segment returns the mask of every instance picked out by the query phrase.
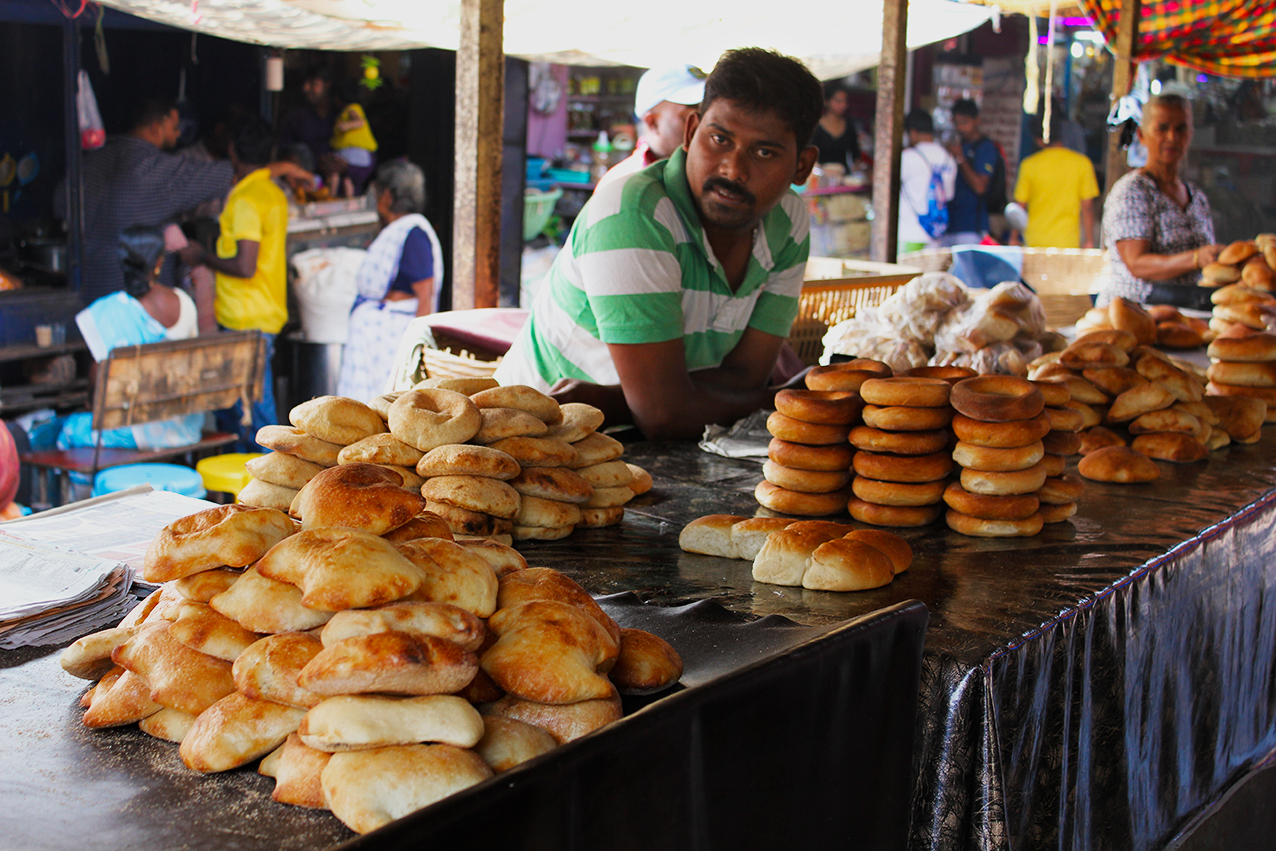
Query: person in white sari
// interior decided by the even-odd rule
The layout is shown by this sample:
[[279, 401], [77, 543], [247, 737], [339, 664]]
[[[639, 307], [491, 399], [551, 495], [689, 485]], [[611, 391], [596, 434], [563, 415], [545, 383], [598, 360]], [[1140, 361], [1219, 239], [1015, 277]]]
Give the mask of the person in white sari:
[[441, 245], [431, 225], [421, 213], [427, 200], [424, 174], [418, 166], [401, 160], [382, 164], [371, 187], [383, 228], [370, 246], [357, 275], [357, 296], [350, 315], [348, 340], [344, 347], [336, 394], [365, 402], [387, 391], [400, 338], [413, 318], [438, 311], [439, 287], [444, 272]]

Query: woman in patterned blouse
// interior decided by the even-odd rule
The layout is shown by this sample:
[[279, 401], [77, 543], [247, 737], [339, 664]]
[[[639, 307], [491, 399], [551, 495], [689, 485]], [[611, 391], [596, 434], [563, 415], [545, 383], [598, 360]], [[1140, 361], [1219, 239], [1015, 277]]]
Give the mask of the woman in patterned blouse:
[[1179, 171], [1192, 139], [1191, 109], [1179, 95], [1162, 95], [1151, 98], [1144, 108], [1138, 135], [1147, 150], [1147, 165], [1129, 173], [1116, 182], [1106, 201], [1103, 218], [1103, 233], [1110, 252], [1112, 272], [1097, 300], [1102, 304], [1117, 296], [1140, 302], [1198, 305], [1199, 270], [1216, 260], [1223, 246], [1216, 244], [1208, 199], [1200, 188], [1180, 178]]

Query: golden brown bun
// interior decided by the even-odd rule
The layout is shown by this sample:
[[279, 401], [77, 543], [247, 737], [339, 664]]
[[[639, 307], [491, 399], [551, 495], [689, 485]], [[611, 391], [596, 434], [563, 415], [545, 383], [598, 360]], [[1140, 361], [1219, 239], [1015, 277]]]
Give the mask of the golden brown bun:
[[928, 455], [912, 456], [889, 455], [862, 451], [857, 453], [853, 461], [853, 467], [857, 475], [880, 481], [919, 483], [936, 481], [947, 476], [953, 468], [953, 455], [946, 451], [937, 452]]
[[593, 508], [586, 507], [580, 510], [581, 520], [577, 523], [577, 527], [588, 528], [599, 528], [619, 524], [623, 519], [625, 510], [623, 506], [613, 506]]
[[912, 549], [903, 538], [893, 533], [877, 529], [855, 530], [844, 535], [845, 538], [865, 543], [877, 549], [885, 554], [891, 562], [893, 572], [897, 574], [906, 571], [911, 565], [913, 557]]
[[847, 425], [857, 420], [863, 407], [863, 401], [857, 393], [850, 391], [820, 391], [793, 389], [783, 389], [776, 394], [774, 404], [776, 411], [795, 420], [811, 423], [829, 425]]
[[1205, 404], [1215, 413], [1219, 420], [1218, 426], [1234, 440], [1243, 440], [1259, 434], [1267, 414], [1267, 406], [1262, 400], [1252, 397], [1236, 396], [1210, 395], [1204, 398]]
[[506, 695], [486, 709], [491, 714], [516, 719], [545, 729], [561, 744], [581, 737], [621, 718], [622, 710], [619, 694], [614, 691], [611, 697], [562, 705], [545, 704], [521, 699], [511, 695]]
[[482, 425], [482, 418], [478, 408], [469, 396], [453, 391], [439, 389], [407, 391], [397, 398], [390, 407], [388, 413], [389, 431], [400, 440], [424, 452], [443, 445], [463, 443], [476, 435]]
[[323, 648], [321, 641], [309, 633], [289, 632], [265, 637], [256, 642], [237, 658], [231, 668], [236, 690], [250, 697], [308, 709], [318, 704], [324, 697], [299, 685], [298, 676], [305, 667]]
[[255, 632], [271, 634], [311, 629], [324, 623], [331, 617], [331, 612], [320, 611], [302, 606], [302, 591], [293, 585], [262, 576], [255, 565], [243, 573], [229, 589], [209, 599], [210, 607]]
[[375, 693], [409, 695], [449, 694], [460, 690], [472, 680], [477, 670], [478, 660], [473, 652], [449, 640], [428, 634], [383, 631], [348, 637], [331, 642], [305, 666], [298, 678], [299, 686], [324, 695]]
[[197, 715], [234, 690], [230, 663], [188, 648], [171, 637], [169, 623], [162, 621], [143, 625], [112, 652], [114, 662], [142, 678], [151, 688], [151, 699], [164, 706]]
[[1103, 342], [1075, 342], [1060, 354], [1059, 365], [1071, 369], [1080, 370], [1092, 367], [1116, 367], [1125, 366], [1128, 361], [1128, 355], [1124, 350]]
[[424, 454], [421, 450], [404, 442], [391, 434], [385, 433], [370, 436], [343, 448], [338, 455], [338, 461], [341, 465], [356, 462], [364, 462], [384, 465], [414, 467]]
[[491, 563], [481, 555], [461, 543], [435, 538], [423, 538], [397, 545], [399, 552], [416, 566], [422, 577], [420, 585], [405, 601], [419, 601], [450, 604], [461, 608], [481, 618], [489, 617], [497, 607], [498, 579]]
[[737, 558], [753, 561], [770, 534], [785, 529], [792, 521], [787, 518], [769, 517], [755, 517], [740, 520], [731, 525], [731, 537]]
[[630, 470], [632, 476], [628, 486], [637, 495], [641, 495], [648, 492], [653, 488], [654, 484], [653, 478], [647, 470], [637, 465], [627, 462], [626, 463]]
[[959, 414], [954, 416], [952, 423], [953, 430], [958, 440], [979, 446], [999, 448], [1010, 448], [1028, 446], [1044, 438], [1051, 428], [1050, 410], [1046, 410], [1032, 419], [993, 423], [978, 420]]
[[615, 460], [592, 465], [575, 467], [570, 471], [583, 480], [593, 489], [628, 486], [632, 478], [632, 474], [626, 462]]
[[1206, 460], [1208, 456], [1208, 448], [1190, 435], [1178, 433], [1157, 433], [1155, 434], [1142, 434], [1133, 438], [1131, 448], [1157, 460], [1184, 463]]
[[172, 621], [170, 634], [173, 639], [190, 648], [230, 663], [262, 636], [243, 627], [237, 622], [222, 615], [203, 603], [188, 600], [182, 602], [177, 608], [177, 615]]
[[562, 421], [556, 425], [550, 427], [545, 436], [560, 439], [570, 443], [574, 443], [585, 438], [603, 426], [605, 418], [604, 412], [594, 406], [583, 403], [573, 402], [560, 405]]
[[228, 504], [194, 513], [168, 524], [152, 539], [145, 554], [142, 575], [149, 582], [159, 583], [223, 566], [243, 567], [253, 563], [274, 545], [296, 531], [298, 527], [287, 515], [275, 509], [259, 508], [237, 504]]
[[59, 659], [60, 664], [64, 671], [81, 679], [98, 680], [115, 666], [111, 659], [112, 651], [132, 634], [134, 627], [114, 627], [81, 637], [64, 649]]
[[163, 706], [151, 699], [151, 688], [147, 680], [131, 671], [118, 668], [106, 675], [92, 691], [91, 701], [82, 719], [84, 726], [92, 728], [112, 727], [138, 722], [162, 710]]
[[321, 773], [324, 798], [335, 816], [357, 833], [367, 833], [492, 776], [492, 771], [474, 751], [443, 744], [416, 744], [334, 754]]
[[[945, 429], [917, 431], [890, 431], [862, 425], [853, 428], [848, 437], [850, 444], [858, 449], [874, 452], [883, 452], [904, 455], [925, 455], [942, 451], [948, 447], [952, 438]], [[846, 452], [846, 469], [850, 466], [854, 452]]]
[[1180, 433], [1199, 437], [1204, 434], [1202, 424], [1197, 418], [1186, 412], [1173, 407], [1143, 414], [1127, 424], [1127, 429], [1133, 435], [1152, 434], [1166, 432]]
[[795, 526], [770, 534], [753, 558], [752, 577], [756, 581], [793, 587], [801, 586], [806, 572], [810, 565], [810, 558], [817, 547], [830, 540], [841, 537], [844, 532], [830, 526]]
[[1235, 266], [1243, 263], [1260, 252], [1258, 245], [1253, 241], [1242, 240], [1233, 242], [1227, 246], [1218, 254], [1218, 263]]
[[454, 535], [441, 516], [429, 511], [423, 511], [406, 524], [383, 535], [386, 540], [392, 543], [400, 543], [421, 538], [432, 537], [452, 540]]
[[196, 720], [196, 716], [176, 710], [165, 708], [140, 720], [138, 724], [139, 730], [159, 739], [180, 744]]
[[878, 526], [901, 527], [918, 527], [928, 525], [938, 519], [942, 509], [942, 505], [916, 506], [918, 507], [878, 505], [853, 497], [849, 502], [848, 510], [852, 517], [858, 521]]
[[819, 424], [798, 420], [777, 411], [769, 415], [766, 425], [771, 436], [790, 442], [811, 445], [838, 445], [846, 442], [850, 428], [848, 424], [833, 425], [829, 424]]
[[558, 743], [548, 731], [540, 727], [516, 719], [493, 715], [483, 717], [484, 737], [474, 746], [474, 751], [479, 754], [492, 770], [498, 774], [557, 747]]
[[1037, 495], [1042, 505], [1058, 505], [1076, 502], [1081, 496], [1084, 491], [1084, 483], [1072, 476], [1049, 477]]
[[1012, 471], [985, 471], [963, 468], [960, 473], [960, 483], [968, 492], [992, 495], [1007, 495], [1033, 493], [1040, 489], [1049, 472], [1044, 460], [1024, 470]]
[[900, 377], [870, 379], [861, 386], [859, 393], [864, 402], [881, 407], [901, 406], [934, 408], [943, 407], [948, 404], [952, 383], [940, 378], [912, 377]]
[[849, 470], [823, 471], [809, 471], [786, 467], [768, 459], [763, 465], [763, 475], [766, 480], [780, 487], [788, 490], [806, 493], [826, 493], [843, 489], [850, 482], [850, 474]]
[[382, 466], [364, 463], [350, 463], [327, 469], [315, 476], [296, 496], [291, 509], [301, 517], [303, 529], [338, 526], [362, 530], [374, 535], [381, 535], [405, 524], [425, 509], [425, 499], [420, 495], [403, 489], [400, 475]]
[[896, 506], [919, 506], [934, 505], [941, 501], [946, 482], [946, 478], [924, 483], [903, 483], [877, 480], [862, 476], [856, 476], [851, 484], [853, 494], [863, 501], [879, 505]]
[[883, 551], [863, 541], [849, 538], [838, 538], [821, 544], [812, 552], [809, 565], [803, 576], [803, 587], [812, 590], [835, 591], [848, 591], [867, 590], [889, 584], [894, 576], [893, 562]]
[[291, 424], [324, 442], [346, 446], [371, 435], [387, 431], [386, 423], [377, 412], [361, 402], [344, 397], [332, 396], [321, 396], [300, 404], [290, 411], [289, 418]]
[[865, 425], [877, 429], [889, 431], [930, 431], [944, 428], [950, 424], [953, 414], [952, 409], [947, 407], [937, 408], [926, 408], [902, 406], [885, 407], [866, 405], [862, 414]]
[[219, 568], [184, 577], [173, 582], [173, 589], [185, 599], [197, 602], [207, 603], [213, 596], [229, 588], [240, 576], [240, 571], [227, 568]]
[[586, 466], [620, 458], [624, 451], [624, 445], [616, 439], [604, 434], [595, 432], [578, 441], [570, 444], [576, 453], [576, 459], [567, 466], [571, 467]]
[[500, 386], [475, 393], [470, 396], [476, 406], [480, 408], [504, 407], [522, 410], [532, 414], [550, 426], [562, 423], [563, 414], [559, 403], [551, 397], [531, 387], [524, 385]]
[[487, 514], [432, 500], [427, 500], [426, 505], [428, 511], [441, 517], [458, 541], [463, 536], [476, 536], [485, 537], [510, 533], [513, 524], [510, 519], [497, 517]]
[[1107, 329], [1099, 329], [1079, 334], [1072, 344], [1100, 343], [1114, 347], [1129, 354], [1139, 343], [1135, 335], [1131, 331], [1112, 328]]
[[[511, 408], [493, 407], [479, 409], [482, 423], [478, 432], [470, 439], [472, 443], [489, 444], [508, 437], [527, 436], [535, 437], [544, 436], [549, 432], [549, 427], [539, 418], [529, 412]], [[555, 433], [554, 437], [563, 439]]]
[[[522, 466], [536, 466], [547, 467], [562, 466], [573, 468], [579, 465], [580, 455], [574, 445], [555, 438], [521, 437], [511, 437], [498, 440], [488, 446], [493, 449], [499, 450], [511, 456]], [[604, 435], [592, 434], [585, 439], [587, 441]]]
[[1217, 262], [1206, 265], [1202, 270], [1202, 285], [1217, 287], [1237, 283], [1241, 278], [1241, 270], [1236, 266]]
[[1042, 441], [1044, 453], [1049, 455], [1068, 456], [1076, 454], [1080, 451], [1082, 441], [1080, 436], [1077, 432], [1051, 431]]
[[507, 483], [494, 478], [464, 475], [431, 476], [421, 487], [421, 494], [428, 501], [445, 503], [472, 511], [505, 518], [512, 518], [518, 513], [520, 494]]
[[271, 797], [278, 802], [316, 809], [327, 809], [322, 790], [321, 773], [332, 755], [305, 745], [296, 733], [291, 733], [277, 752], [278, 756], [274, 768], [275, 786]]
[[1002, 422], [1031, 419], [1040, 415], [1045, 405], [1043, 393], [1027, 379], [1006, 375], [984, 375], [963, 380], [952, 387], [952, 406], [958, 412], [972, 419], [988, 422]]
[[1039, 506], [1039, 499], [1035, 494], [1005, 495], [989, 495], [969, 492], [964, 489], [959, 482], [953, 482], [948, 485], [943, 497], [949, 508], [971, 517], [989, 520], [1023, 520], [1036, 513]]
[[336, 466], [339, 454], [344, 445], [326, 442], [295, 427], [279, 425], [268, 425], [260, 428], [256, 434], [256, 442], [266, 448], [291, 455], [324, 467]]
[[[768, 458], [776, 463], [796, 469], [821, 471], [849, 470], [854, 453], [852, 446], [843, 444], [813, 446], [772, 438], [768, 445]], [[856, 430], [866, 427], [858, 426], [852, 430], [852, 436]]]
[[789, 491], [764, 480], [755, 487], [755, 497], [760, 505], [783, 514], [806, 516], [826, 516], [843, 513], [846, 509], [847, 492], [838, 492], [823, 494], [811, 494]]
[[959, 441], [954, 448], [952, 455], [953, 460], [963, 468], [991, 472], [1010, 472], [1028, 469], [1040, 462], [1044, 453], [1044, 447], [1041, 440], [1027, 446], [1008, 448], [989, 448]]
[[676, 650], [663, 638], [639, 629], [622, 628], [619, 655], [608, 676], [621, 694], [645, 695], [663, 691], [678, 682], [683, 672], [683, 662]]
[[304, 530], [274, 548], [256, 564], [256, 568], [262, 576], [296, 586], [302, 591], [302, 602], [307, 608], [329, 612], [379, 605], [406, 597], [418, 588], [422, 581], [421, 571], [400, 553], [393, 544], [376, 535], [352, 528], [327, 527]]
[[316, 474], [326, 468], [281, 452], [272, 452], [245, 461], [245, 469], [256, 479], [283, 487], [299, 490]]
[[1147, 383], [1127, 390], [1116, 397], [1108, 411], [1107, 418], [1109, 422], [1126, 422], [1148, 412], [1170, 407], [1176, 399], [1171, 392], [1159, 383]]
[[238, 692], [232, 692], [201, 713], [182, 740], [178, 753], [187, 767], [202, 773], [226, 771], [242, 766], [274, 750], [295, 730], [306, 710], [249, 697]]
[[1260, 333], [1241, 338], [1219, 337], [1209, 344], [1207, 353], [1212, 359], [1233, 362], [1263, 362], [1276, 361], [1276, 335], [1267, 333]]
[[480, 661], [483, 669], [509, 695], [542, 703], [562, 704], [608, 697], [615, 690], [602, 671], [614, 663], [619, 651], [618, 642], [591, 616], [575, 606], [552, 600], [535, 600], [496, 610], [487, 625], [498, 637], [498, 641], [483, 653]]
[[1127, 484], [1148, 482], [1159, 478], [1160, 471], [1148, 457], [1133, 449], [1125, 446], [1108, 446], [1096, 450], [1084, 456], [1078, 464], [1078, 471], [1083, 477], [1096, 481]]
[[1157, 344], [1167, 348], [1189, 349], [1200, 347], [1205, 341], [1200, 331], [1184, 323], [1174, 322], [1162, 322], [1157, 324]]
[[979, 537], [1029, 537], [1040, 533], [1044, 520], [1039, 512], [1020, 520], [974, 518], [949, 508], [945, 516], [946, 522], [950, 529], [963, 535]]
[[1219, 384], [1263, 388], [1276, 388], [1276, 361], [1249, 362], [1216, 361], [1208, 368], [1207, 375], [1210, 381]]

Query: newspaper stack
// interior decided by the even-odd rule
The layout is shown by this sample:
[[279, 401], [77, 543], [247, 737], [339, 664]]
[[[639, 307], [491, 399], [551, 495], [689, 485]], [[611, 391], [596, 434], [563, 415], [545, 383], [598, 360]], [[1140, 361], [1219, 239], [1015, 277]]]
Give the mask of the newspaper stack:
[[81, 553], [28, 539], [0, 529], [0, 602], [0, 649], [12, 649], [23, 646], [63, 643], [116, 622], [137, 602], [130, 592], [134, 569], [117, 561]]
[[147, 546], [158, 531], [174, 520], [212, 506], [210, 502], [143, 486], [43, 512], [0, 526], [0, 650], [29, 645], [66, 644], [86, 634], [117, 623], [154, 586], [133, 578], [140, 573]]

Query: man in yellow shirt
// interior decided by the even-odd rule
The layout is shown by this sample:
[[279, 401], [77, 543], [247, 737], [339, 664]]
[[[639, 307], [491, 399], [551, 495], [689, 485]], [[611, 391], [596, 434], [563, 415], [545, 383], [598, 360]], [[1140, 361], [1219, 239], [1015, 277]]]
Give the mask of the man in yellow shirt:
[[272, 363], [275, 337], [287, 320], [286, 289], [286, 252], [287, 200], [266, 166], [271, 160], [273, 137], [269, 124], [257, 117], [244, 119], [234, 130], [229, 152], [236, 180], [219, 220], [220, 234], [213, 254], [195, 242], [183, 251], [183, 259], [191, 265], [204, 264], [216, 273], [215, 313], [219, 327], [235, 330], [260, 329], [267, 340], [263, 398], [253, 404], [251, 432], [240, 423], [241, 407], [217, 413], [219, 429], [240, 433], [240, 451], [261, 451], [254, 438], [261, 425], [277, 424]]
[[1099, 194], [1093, 165], [1087, 156], [1062, 146], [1062, 121], [1056, 113], [1051, 119], [1049, 144], [1043, 138], [1041, 116], [1036, 117], [1035, 139], [1042, 149], [1021, 161], [1014, 191], [1014, 200], [1027, 207], [1028, 222], [1024, 236], [1025, 244], [1030, 247], [1092, 248], [1094, 244], [1094, 200]]

